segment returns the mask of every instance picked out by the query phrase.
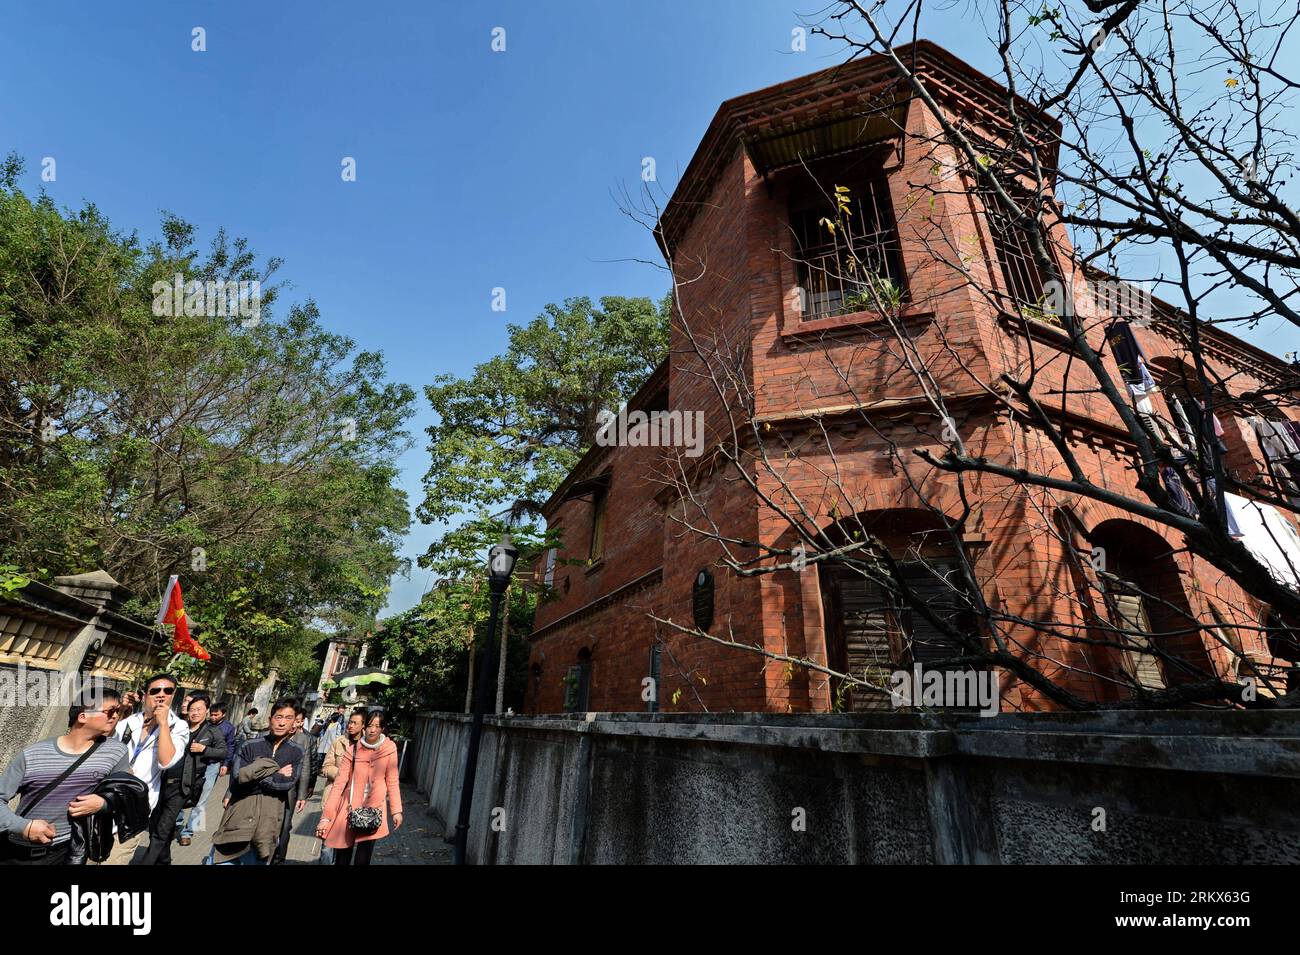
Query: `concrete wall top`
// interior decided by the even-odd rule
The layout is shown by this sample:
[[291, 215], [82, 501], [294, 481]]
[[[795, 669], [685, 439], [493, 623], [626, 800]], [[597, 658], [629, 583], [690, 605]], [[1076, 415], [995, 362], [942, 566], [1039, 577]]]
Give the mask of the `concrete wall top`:
[[[991, 718], [945, 716], [940, 714], [887, 714], [815, 715], [754, 713], [700, 714], [591, 713], [485, 718], [488, 725], [516, 731], [632, 737], [817, 750], [827, 752], [925, 759], [955, 756], [1122, 766], [1300, 779], [1300, 711], [1241, 711], [1228, 713], [1109, 711], [1100, 713], [1001, 714]], [[472, 719], [462, 713], [425, 713], [420, 716], [457, 723]]]

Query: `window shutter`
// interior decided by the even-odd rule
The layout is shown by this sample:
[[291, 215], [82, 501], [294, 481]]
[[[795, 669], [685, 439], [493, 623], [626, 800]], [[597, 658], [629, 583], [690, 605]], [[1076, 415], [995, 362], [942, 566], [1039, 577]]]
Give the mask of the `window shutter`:
[[579, 691], [581, 680], [581, 666], [574, 665], [569, 667], [564, 680], [564, 712], [571, 712], [578, 711]]
[[[955, 587], [961, 586], [957, 568], [950, 563], [930, 561], [905, 564], [901, 569], [907, 583], [918, 600], [950, 627], [963, 631], [970, 629], [964, 619], [966, 609]], [[933, 662], [952, 659], [962, 655], [962, 648], [923, 615], [908, 608], [906, 614], [908, 641], [912, 662], [928, 667]]]
[[593, 561], [601, 559], [604, 555], [604, 538], [607, 503], [607, 493], [605, 489], [599, 489], [595, 494], [593, 500], [593, 509], [589, 559]]
[[1165, 689], [1165, 684], [1156, 657], [1150, 652], [1151, 646], [1149, 639], [1150, 627], [1141, 595], [1117, 592], [1113, 597], [1119, 618], [1119, 626], [1130, 633], [1123, 636], [1133, 649], [1124, 652], [1125, 670], [1143, 687], [1149, 689]]
[[647, 712], [657, 712], [659, 708], [658, 697], [661, 681], [661, 645], [655, 644], [650, 649], [650, 671], [649, 675], [652, 681], [651, 685], [653, 690], [652, 697], [647, 703]]
[[[849, 675], [877, 686], [886, 687], [895, 662], [890, 639], [892, 613], [884, 591], [878, 584], [856, 573], [846, 573], [840, 580], [840, 598], [847, 655], [847, 671]], [[876, 693], [859, 689], [849, 695], [849, 709], [854, 712], [892, 709], [888, 693]]]

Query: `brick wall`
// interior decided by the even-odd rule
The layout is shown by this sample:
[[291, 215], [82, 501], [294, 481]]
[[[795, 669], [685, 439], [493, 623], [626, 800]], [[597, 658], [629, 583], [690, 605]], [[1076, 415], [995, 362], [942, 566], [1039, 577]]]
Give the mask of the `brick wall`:
[[[757, 468], [759, 491], [779, 507], [798, 509], [822, 529], [857, 513], [915, 514], [930, 508], [954, 517], [971, 503], [965, 542], [982, 592], [994, 607], [1027, 620], [1059, 623], [1059, 633], [1012, 625], [1002, 635], [1014, 652], [1071, 692], [1100, 701], [1118, 699], [1122, 690], [1106, 677], [1120, 666], [1120, 655], [1064, 639], [1086, 620], [1079, 580], [1061, 533], [1062, 506], [1083, 526], [1141, 554], [1151, 591], [1203, 622], [1217, 608], [1251, 656], [1270, 656], [1257, 630], [1265, 608], [1186, 549], [1179, 533], [1096, 502], [1055, 495], [997, 476], [966, 475], [963, 495], [954, 476], [931, 469], [914, 452], [944, 453], [943, 421], [925, 401], [914, 367], [926, 367], [969, 454], [1003, 464], [1067, 476], [1058, 453], [1041, 429], [1009, 417], [990, 393], [1004, 373], [1023, 380], [1033, 371], [1085, 473], [1094, 483], [1137, 498], [1133, 452], [1118, 416], [1061, 330], [1001, 314], [976, 287], [1001, 282], [978, 197], [960, 190], [929, 192], [942, 151], [931, 146], [939, 123], [915, 100], [904, 110], [904, 131], [882, 164], [909, 298], [901, 316], [908, 348], [901, 349], [897, 329], [869, 314], [802, 322], [788, 207], [802, 168], [761, 175], [726, 117], [743, 109], [744, 98], [725, 105], [700, 150], [721, 156], [707, 194], [669, 244], [683, 322], [673, 321], [667, 379], [667, 407], [703, 414], [709, 447], [730, 442], [738, 425], [748, 452], [762, 451], [773, 465]], [[615, 448], [585, 458], [580, 477], [610, 473], [603, 561], [586, 567], [587, 549], [593, 507], [583, 499], [553, 506], [549, 520], [564, 529], [566, 543], [556, 570], [557, 599], [538, 608], [527, 710], [548, 713], [562, 708], [564, 676], [583, 650], [591, 654], [589, 710], [640, 710], [651, 645], [662, 647], [660, 706], [665, 710], [824, 712], [833, 706], [826, 678], [780, 661], [683, 634], [671, 624], [691, 626], [691, 585], [700, 569], [711, 568], [716, 581], [714, 635], [821, 664], [828, 662], [826, 611], [817, 569], [746, 578], [723, 567], [724, 555], [743, 563], [757, 554], [740, 543], [724, 547], [685, 525], [709, 528], [723, 538], [787, 549], [797, 542], [790, 524], [717, 459], [683, 459], [661, 449]], [[1220, 332], [1204, 352], [1211, 374], [1231, 381], [1234, 395], [1256, 390], [1280, 375], [1281, 363]], [[1224, 412], [1226, 465], [1240, 481], [1265, 474], [1263, 457], [1241, 414]], [[1135, 332], [1162, 385], [1187, 373], [1188, 349], [1158, 323]], [[1170, 637], [1167, 647], [1189, 664], [1228, 675], [1229, 651], [1216, 642], [1191, 635]], [[1079, 283], [1074, 302], [1094, 348], [1102, 350], [1105, 317]], [[1004, 680], [1005, 709], [1051, 709], [1055, 704], [1027, 684]], [[662, 477], [674, 463], [692, 490], [687, 502]], [[1173, 632], [1185, 625], [1172, 610], [1152, 622]], [[852, 75], [818, 74], [809, 84], [851, 83]], [[1063, 264], [1071, 260], [1067, 236], [1054, 230]], [[766, 90], [755, 95], [775, 116], [780, 106]], [[1169, 684], [1191, 678], [1171, 667]]]

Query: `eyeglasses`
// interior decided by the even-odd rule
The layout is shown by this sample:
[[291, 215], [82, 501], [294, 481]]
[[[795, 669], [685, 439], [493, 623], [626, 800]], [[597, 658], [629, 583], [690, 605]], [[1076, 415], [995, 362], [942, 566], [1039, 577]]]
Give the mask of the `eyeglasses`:
[[89, 713], [101, 713], [110, 719], [116, 717], [122, 708], [117, 706], [108, 707], [101, 710], [93, 711], [86, 711]]
[[174, 694], [176, 689], [174, 686], [162, 686], [158, 687], [154, 687], [147, 690], [148, 695], [154, 695], [161, 694], [170, 696]]

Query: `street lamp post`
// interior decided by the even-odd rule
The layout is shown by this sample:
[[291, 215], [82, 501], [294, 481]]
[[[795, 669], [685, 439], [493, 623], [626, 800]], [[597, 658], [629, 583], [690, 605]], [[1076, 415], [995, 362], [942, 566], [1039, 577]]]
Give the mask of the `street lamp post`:
[[488, 705], [488, 685], [500, 607], [518, 555], [508, 533], [503, 535], [501, 542], [490, 549], [488, 560], [488, 577], [490, 589], [490, 614], [488, 630], [483, 651], [480, 655], [480, 668], [476, 686], [475, 701], [457, 821], [453, 842], [453, 860], [456, 865], [466, 865], [466, 844], [484, 716]]

